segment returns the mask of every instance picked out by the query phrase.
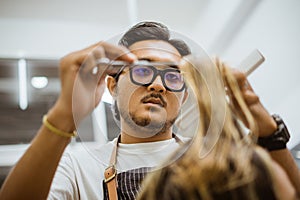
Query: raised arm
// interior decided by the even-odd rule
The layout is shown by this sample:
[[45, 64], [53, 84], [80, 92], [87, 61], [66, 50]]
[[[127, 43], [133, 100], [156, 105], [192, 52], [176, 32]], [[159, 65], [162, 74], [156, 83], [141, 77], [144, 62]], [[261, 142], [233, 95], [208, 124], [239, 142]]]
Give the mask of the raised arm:
[[[105, 78], [107, 71], [105, 71], [105, 66], [100, 66], [96, 74], [91, 73], [93, 68], [96, 64], [96, 60], [105, 57], [112, 59], [120, 59], [129, 62], [133, 62], [136, 58], [133, 54], [129, 53], [127, 49], [112, 45], [104, 42], [100, 42], [87, 48], [70, 54], [61, 59], [59, 71], [60, 71], [61, 88], [61, 92], [55, 104], [47, 114], [47, 122], [57, 129], [67, 133], [72, 133], [83, 118], [89, 114], [100, 101], [105, 87]], [[0, 191], [0, 199], [46, 199], [49, 192], [52, 180], [61, 157], [65, 149], [69, 143], [71, 137], [58, 135], [52, 129], [43, 124], [28, 149], [14, 167], [6, 179]]]
[[240, 87], [244, 98], [255, 120], [258, 127], [258, 138], [259, 136], [258, 144], [268, 150], [271, 156], [284, 170], [288, 176], [291, 182], [294, 186], [297, 192], [298, 196], [300, 196], [300, 172], [295, 161], [292, 156], [290, 152], [286, 147], [285, 142], [286, 141], [282, 142], [283, 138], [279, 135], [280, 136], [279, 140], [274, 138], [279, 132], [284, 135], [283, 131], [288, 131], [282, 129], [282, 122], [275, 117], [269, 114], [269, 113], [262, 104], [259, 98], [255, 93], [253, 89], [246, 78], [244, 74], [236, 70], [233, 70], [233, 73], [237, 79], [238, 83]]

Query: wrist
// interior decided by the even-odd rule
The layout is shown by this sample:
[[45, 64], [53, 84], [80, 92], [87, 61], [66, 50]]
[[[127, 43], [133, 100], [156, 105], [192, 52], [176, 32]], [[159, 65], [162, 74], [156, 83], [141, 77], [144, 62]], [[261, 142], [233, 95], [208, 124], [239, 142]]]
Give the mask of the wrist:
[[77, 132], [75, 130], [71, 132], [66, 132], [62, 130], [61, 130], [54, 126], [50, 123], [49, 123], [47, 115], [44, 115], [43, 118], [43, 125], [49, 130], [53, 133], [59, 136], [67, 138], [75, 137], [77, 136]]
[[278, 126], [277, 122], [274, 117], [274, 115], [271, 116], [272, 121], [270, 123], [269, 128], [264, 135], [264, 136], [261, 137], [267, 137], [272, 135], [278, 130]]
[[261, 147], [265, 148], [270, 151], [284, 149], [286, 149], [286, 145], [290, 138], [290, 135], [288, 130], [285, 124], [282, 119], [279, 115], [272, 115], [273, 118], [277, 126], [276, 130], [270, 135], [266, 137], [259, 137], [257, 142]]
[[73, 115], [71, 111], [59, 106], [58, 104], [55, 104], [54, 107], [49, 110], [47, 114], [48, 121], [54, 126], [63, 131], [67, 132], [71, 132], [75, 130], [76, 130], [76, 125], [74, 121]]

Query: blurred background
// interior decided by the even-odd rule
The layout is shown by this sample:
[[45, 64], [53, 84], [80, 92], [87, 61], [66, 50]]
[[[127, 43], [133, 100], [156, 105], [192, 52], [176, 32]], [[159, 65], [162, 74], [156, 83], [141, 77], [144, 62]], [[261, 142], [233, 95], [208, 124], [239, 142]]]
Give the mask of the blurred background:
[[[58, 74], [59, 59], [68, 53], [85, 47], [101, 40], [108, 40], [121, 34], [137, 22], [147, 20], [154, 20], [164, 23], [172, 30], [189, 38], [200, 46], [210, 55], [217, 55], [229, 64], [235, 66], [254, 49], [259, 49], [267, 59], [249, 78], [250, 82], [266, 107], [272, 113], [279, 113], [284, 119], [289, 128], [291, 135], [291, 140], [288, 145], [298, 163], [300, 163], [300, 125], [299, 121], [300, 81], [298, 77], [300, 73], [299, 57], [300, 53], [300, 0], [228, 0], [224, 1], [212, 0], [170, 0], [166, 1], [156, 0], [84, 0], [0, 0], [0, 183], [1, 185], [9, 170], [24, 152], [41, 124], [42, 117], [54, 103], [60, 89]], [[107, 141], [114, 137], [118, 132], [118, 128], [112, 118], [109, 101], [109, 97], [105, 97], [94, 113], [84, 121], [80, 127], [80, 137], [71, 143], [70, 148], [80, 141], [90, 145]], [[196, 120], [194, 115], [191, 120]]]

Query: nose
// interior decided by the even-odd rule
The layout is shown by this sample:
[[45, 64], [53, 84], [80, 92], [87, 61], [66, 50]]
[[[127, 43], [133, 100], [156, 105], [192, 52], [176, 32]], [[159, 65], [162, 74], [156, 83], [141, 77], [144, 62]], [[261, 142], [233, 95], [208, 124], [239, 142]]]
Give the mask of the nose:
[[147, 88], [148, 90], [157, 92], [162, 93], [163, 93], [167, 90], [166, 89], [164, 86], [160, 75], [158, 75], [155, 79]]

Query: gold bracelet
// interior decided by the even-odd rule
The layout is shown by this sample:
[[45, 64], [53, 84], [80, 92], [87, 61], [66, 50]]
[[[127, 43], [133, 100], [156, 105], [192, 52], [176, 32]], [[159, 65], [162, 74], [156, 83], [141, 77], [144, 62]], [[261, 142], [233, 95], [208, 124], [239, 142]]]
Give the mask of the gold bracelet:
[[48, 128], [51, 132], [55, 133], [55, 134], [60, 136], [69, 138], [77, 136], [77, 132], [75, 131], [74, 131], [71, 133], [65, 132], [61, 130], [58, 129], [48, 122], [48, 120], [47, 115], [44, 115], [43, 118], [43, 125]]

